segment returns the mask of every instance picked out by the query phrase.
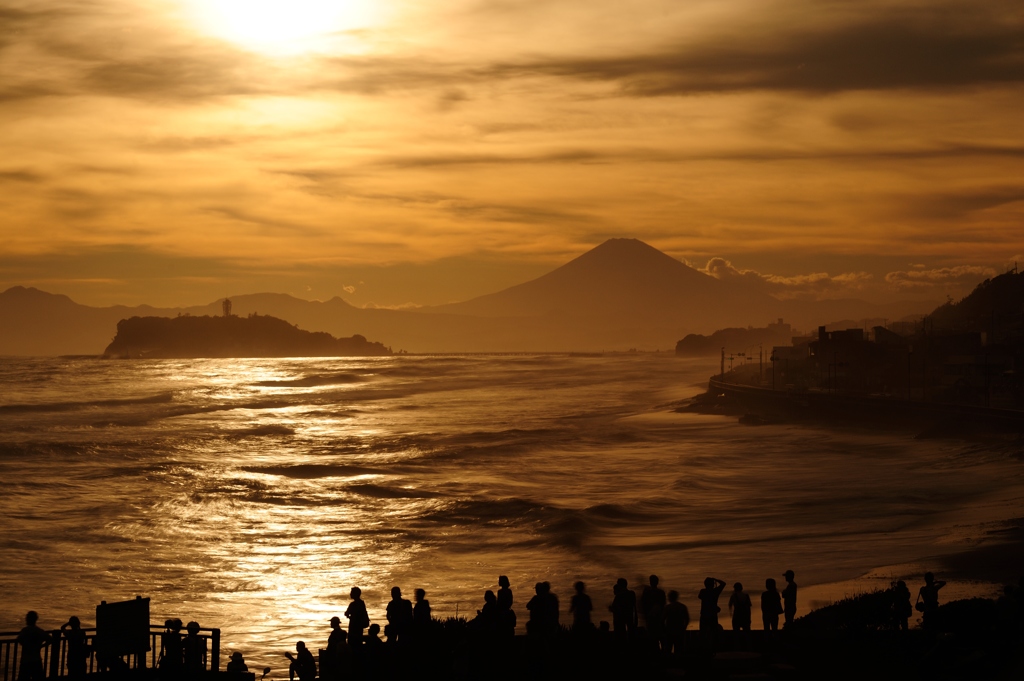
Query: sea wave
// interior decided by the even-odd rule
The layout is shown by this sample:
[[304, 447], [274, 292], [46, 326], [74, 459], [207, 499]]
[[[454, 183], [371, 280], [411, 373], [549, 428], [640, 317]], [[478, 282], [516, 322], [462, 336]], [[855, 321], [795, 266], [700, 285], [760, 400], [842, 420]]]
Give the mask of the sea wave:
[[157, 394], [135, 398], [105, 399], [78, 401], [66, 401], [0, 405], [0, 414], [9, 413], [56, 412], [97, 408], [104, 408], [137, 405], [171, 403], [174, 399], [174, 392], [163, 392]]
[[254, 384], [261, 387], [313, 387], [335, 385], [350, 384], [360, 382], [364, 380], [363, 376], [351, 373], [334, 373], [330, 374], [314, 374], [294, 379], [268, 380], [260, 381]]
[[261, 466], [245, 466], [241, 469], [251, 473], [280, 476], [298, 479], [315, 479], [335, 477], [348, 477], [364, 475], [376, 475], [388, 473], [386, 469], [362, 466], [342, 464], [297, 464], [293, 465]]

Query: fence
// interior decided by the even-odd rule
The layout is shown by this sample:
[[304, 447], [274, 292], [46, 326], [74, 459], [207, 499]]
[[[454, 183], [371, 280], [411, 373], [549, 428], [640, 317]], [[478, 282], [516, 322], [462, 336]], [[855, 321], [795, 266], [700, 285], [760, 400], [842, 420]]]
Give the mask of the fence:
[[[49, 631], [51, 642], [41, 652], [44, 673], [47, 678], [68, 677], [67, 662], [68, 642], [60, 630]], [[0, 637], [0, 681], [16, 681], [22, 652], [21, 647], [17, 640], [18, 632], [1, 632]], [[120, 658], [130, 669], [156, 668], [162, 655], [164, 626], [152, 623], [149, 628], [150, 650], [145, 653], [124, 656]], [[201, 628], [199, 635], [204, 642], [203, 667], [208, 670], [219, 671], [220, 655], [220, 628]], [[89, 648], [86, 670], [88, 675], [100, 670], [93, 642], [96, 632], [94, 628], [83, 628]]]

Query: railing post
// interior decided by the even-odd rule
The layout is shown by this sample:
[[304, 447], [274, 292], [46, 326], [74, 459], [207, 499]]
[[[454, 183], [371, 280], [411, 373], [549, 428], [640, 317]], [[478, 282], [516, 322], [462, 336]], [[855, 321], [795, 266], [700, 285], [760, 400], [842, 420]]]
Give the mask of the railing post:
[[211, 630], [211, 647], [210, 670], [215, 672], [219, 671], [220, 645], [220, 628], [215, 628]]
[[52, 678], [61, 677], [61, 665], [63, 637], [60, 630], [50, 631], [51, 639], [49, 650], [49, 670], [47, 675]]

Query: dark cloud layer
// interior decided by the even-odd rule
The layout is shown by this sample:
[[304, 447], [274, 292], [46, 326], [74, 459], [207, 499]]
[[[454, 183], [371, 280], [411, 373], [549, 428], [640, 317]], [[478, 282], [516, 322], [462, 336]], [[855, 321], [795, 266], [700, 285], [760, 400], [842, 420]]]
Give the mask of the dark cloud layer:
[[731, 29], [669, 49], [646, 54], [556, 59], [496, 65], [484, 71], [497, 77], [545, 75], [619, 83], [624, 94], [652, 96], [749, 90], [776, 90], [827, 93], [850, 90], [909, 88], [944, 88], [1024, 81], [1024, 24], [1020, 11], [994, 16], [976, 3], [949, 5], [938, 4], [931, 12], [925, 9], [884, 11], [866, 4], [865, 17], [807, 26], [775, 26], [768, 15], [761, 18], [767, 30], [752, 30], [737, 34]]

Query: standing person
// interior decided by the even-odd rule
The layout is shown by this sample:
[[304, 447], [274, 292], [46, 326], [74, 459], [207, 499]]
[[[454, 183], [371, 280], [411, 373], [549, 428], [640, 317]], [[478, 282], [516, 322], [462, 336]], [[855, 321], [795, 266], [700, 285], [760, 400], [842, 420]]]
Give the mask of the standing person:
[[571, 600], [570, 607], [570, 611], [573, 616], [573, 631], [577, 633], [588, 632], [594, 629], [591, 619], [591, 613], [593, 609], [592, 599], [585, 592], [586, 588], [584, 582], [578, 581], [574, 584], [575, 594]]
[[67, 622], [61, 626], [61, 632], [67, 643], [66, 661], [69, 678], [81, 678], [86, 675], [89, 652], [86, 642], [86, 635], [77, 616], [71, 616]]
[[389, 643], [399, 643], [406, 634], [412, 623], [413, 617], [413, 610], [411, 602], [401, 597], [400, 587], [396, 586], [391, 589], [392, 599], [386, 607], [386, 616], [388, 623], [386, 633]]
[[479, 631], [485, 639], [492, 640], [499, 635], [501, 622], [495, 593], [491, 590], [487, 590], [484, 595], [484, 603], [483, 608], [477, 611], [477, 617], [473, 620]]
[[320, 664], [320, 678], [329, 679], [339, 678], [348, 675], [342, 672], [342, 660], [347, 657], [346, 632], [340, 627], [340, 617], [335, 616], [330, 619], [331, 632], [328, 638], [326, 650], [326, 655], [321, 655]]
[[779, 616], [783, 611], [781, 596], [777, 589], [776, 580], [772, 578], [767, 578], [765, 585], [766, 590], [761, 595], [761, 607], [763, 626], [764, 630], [769, 632], [778, 630], [778, 624]]
[[643, 615], [645, 625], [653, 640], [660, 642], [663, 637], [664, 611], [666, 604], [666, 593], [658, 586], [660, 581], [658, 575], [649, 575], [649, 585], [644, 587], [639, 600], [639, 612]]
[[697, 596], [700, 600], [700, 634], [715, 648], [715, 640], [718, 636], [718, 612], [722, 609], [718, 605], [718, 599], [725, 587], [725, 582], [710, 576], [705, 582], [705, 588], [701, 589]]
[[500, 635], [507, 639], [511, 639], [515, 637], [516, 619], [516, 615], [512, 608], [513, 600], [513, 593], [510, 587], [510, 582], [508, 576], [502, 575], [498, 579], [499, 589], [497, 595], [498, 616], [499, 622], [498, 626]]
[[429, 630], [431, 619], [431, 607], [429, 601], [425, 598], [426, 594], [425, 589], [416, 589], [414, 592], [415, 604], [413, 610], [413, 625], [417, 636], [425, 635]]
[[186, 626], [187, 635], [183, 642], [184, 658], [184, 668], [187, 675], [194, 677], [204, 674], [206, 669], [207, 642], [205, 638], [199, 636], [200, 626], [197, 621], [190, 621]]
[[893, 591], [893, 611], [899, 630], [906, 631], [909, 629], [909, 618], [913, 613], [913, 608], [910, 602], [911, 594], [905, 582], [900, 580]]
[[614, 597], [610, 609], [613, 615], [613, 630], [617, 636], [634, 636], [638, 619], [637, 610], [637, 601], [635, 593], [628, 588], [627, 579], [619, 578], [613, 588]]
[[165, 630], [161, 636], [161, 646], [160, 659], [158, 664], [161, 677], [168, 679], [176, 679], [180, 677], [183, 664], [183, 643], [181, 635], [182, 624], [181, 620], [176, 618], [165, 620]]
[[25, 617], [26, 626], [19, 633], [16, 639], [21, 648], [21, 658], [18, 675], [18, 681], [40, 680], [44, 679], [44, 673], [41, 652], [44, 647], [50, 643], [50, 635], [45, 631], [37, 626], [38, 616], [37, 611], [29, 611]]
[[361, 589], [358, 587], [353, 587], [350, 592], [351, 601], [344, 614], [349, 621], [348, 636], [349, 643], [353, 648], [354, 651], [358, 651], [362, 644], [363, 636], [363, 632], [369, 625], [369, 619], [365, 603], [361, 598]]
[[513, 593], [510, 587], [510, 582], [508, 576], [500, 575], [498, 581], [499, 589], [497, 592], [497, 600], [500, 611], [512, 609], [513, 601]]
[[752, 603], [749, 594], [744, 591], [742, 583], [736, 582], [732, 593], [728, 602], [728, 606], [731, 613], [732, 630], [736, 632], [736, 644], [741, 651], [747, 648], [750, 636]]
[[664, 621], [666, 644], [663, 649], [665, 653], [682, 654], [685, 632], [690, 622], [688, 608], [678, 600], [679, 595], [677, 591], [673, 590], [667, 594], [668, 603], [665, 608]]
[[783, 575], [787, 583], [781, 595], [783, 600], [784, 606], [785, 625], [790, 625], [794, 618], [797, 608], [797, 585], [794, 580], [795, 575], [792, 570], [787, 570]]
[[559, 600], [556, 594], [552, 592], [548, 581], [543, 582], [544, 588], [544, 605], [547, 612], [546, 619], [548, 626], [548, 632], [551, 637], [558, 634], [560, 630], [560, 607]]
[[559, 626], [558, 620], [559, 616], [558, 598], [550, 590], [550, 584], [546, 582], [540, 582], [535, 585], [535, 596], [528, 602], [526, 607], [530, 612], [530, 617], [527, 626], [527, 633], [533, 636], [550, 637], [557, 633]]
[[743, 591], [742, 583], [738, 582], [734, 584], [734, 592], [731, 594], [728, 605], [732, 615], [732, 629], [735, 631], [742, 631], [749, 632], [751, 628], [751, 619], [752, 603], [749, 594]]
[[945, 581], [936, 581], [932, 572], [927, 572], [924, 577], [926, 583], [920, 588], [916, 604], [916, 608], [923, 613], [924, 623], [928, 623], [928, 615], [939, 608], [938, 596], [938, 591], [946, 585]]

